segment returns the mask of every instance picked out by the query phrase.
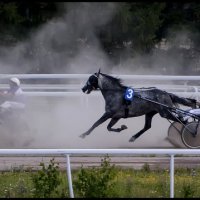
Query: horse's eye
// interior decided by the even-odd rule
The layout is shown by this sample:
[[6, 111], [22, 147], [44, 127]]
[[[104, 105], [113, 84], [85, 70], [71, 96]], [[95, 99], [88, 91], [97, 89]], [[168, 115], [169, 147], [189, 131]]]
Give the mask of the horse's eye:
[[89, 81], [90, 83], [94, 83], [95, 81], [95, 77], [93, 76], [91, 77], [90, 77]]

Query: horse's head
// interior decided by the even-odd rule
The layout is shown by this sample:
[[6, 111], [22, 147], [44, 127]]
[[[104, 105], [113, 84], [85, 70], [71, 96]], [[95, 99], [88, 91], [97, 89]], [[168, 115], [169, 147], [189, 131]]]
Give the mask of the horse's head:
[[85, 94], [85, 91], [88, 95], [92, 90], [95, 90], [99, 88], [98, 83], [98, 77], [100, 72], [96, 73], [93, 73], [95, 74], [91, 75], [82, 89], [82, 90]]

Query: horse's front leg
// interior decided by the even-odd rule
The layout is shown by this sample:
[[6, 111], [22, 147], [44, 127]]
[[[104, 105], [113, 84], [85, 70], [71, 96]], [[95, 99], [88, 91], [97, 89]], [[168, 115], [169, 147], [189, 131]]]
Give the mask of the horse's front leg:
[[121, 128], [117, 128], [115, 129], [111, 127], [113, 126], [118, 122], [120, 118], [112, 118], [110, 122], [107, 127], [108, 131], [120, 132], [121, 131], [128, 128], [126, 127], [128, 126], [122, 125]]
[[141, 130], [136, 134], [130, 138], [129, 142], [133, 142], [146, 131], [151, 128], [151, 124], [153, 116], [158, 113], [155, 111], [153, 111], [145, 115], [145, 124], [143, 129]]
[[112, 114], [110, 113], [104, 113], [102, 117], [92, 125], [92, 126], [89, 130], [79, 136], [82, 138], [84, 138], [88, 135], [98, 126], [104, 122], [108, 119], [112, 117]]

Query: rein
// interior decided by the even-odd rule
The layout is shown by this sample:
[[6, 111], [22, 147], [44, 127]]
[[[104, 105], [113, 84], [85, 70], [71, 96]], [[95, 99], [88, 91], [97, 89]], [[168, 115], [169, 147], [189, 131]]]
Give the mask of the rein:
[[188, 115], [197, 119], [200, 120], [200, 117], [198, 115], [191, 113], [187, 111], [184, 111], [184, 110], [172, 107], [166, 105], [152, 100], [147, 98], [142, 97], [139, 95], [135, 96], [137, 97], [147, 101], [151, 102], [155, 104], [160, 105], [167, 108], [173, 112], [175, 112], [177, 115], [177, 111], [178, 112]]

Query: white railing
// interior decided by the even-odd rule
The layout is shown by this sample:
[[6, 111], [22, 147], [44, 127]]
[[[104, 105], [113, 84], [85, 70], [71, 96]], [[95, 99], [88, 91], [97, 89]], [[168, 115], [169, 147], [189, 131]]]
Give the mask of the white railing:
[[[67, 83], [69, 84], [21, 84], [22, 89], [26, 91], [39, 91], [43, 90], [47, 91], [52, 90], [56, 90], [54, 91], [60, 90], [64, 91], [68, 90], [74, 91], [81, 90], [81, 87], [83, 87], [84, 83], [82, 84], [73, 84]], [[200, 86], [186, 85], [162, 84], [156, 84], [152, 85], [155, 87], [159, 87], [161, 89], [168, 89], [174, 91], [191, 91], [191, 92], [200, 90]], [[138, 88], [146, 86], [147, 88], [147, 85], [145, 84], [135, 84], [131, 85], [128, 85], [136, 88]], [[0, 89], [7, 89], [9, 88], [8, 84], [0, 84]]]
[[66, 156], [67, 170], [67, 174], [69, 186], [70, 198], [74, 198], [73, 186], [72, 182], [71, 169], [70, 160], [70, 156], [77, 155], [118, 155], [122, 156], [129, 155], [169, 155], [170, 157], [170, 198], [174, 198], [174, 156], [177, 155], [200, 155], [200, 149], [0, 149], [0, 156], [4, 155], [8, 156], [15, 155], [49, 155], [53, 156], [54, 155], [62, 155]]
[[[81, 88], [85, 82], [91, 74], [0, 74], [0, 78], [1, 80], [10, 78], [15, 76], [21, 79], [36, 79], [40, 80], [47, 79], [57, 79], [76, 80], [76, 84], [66, 83], [68, 84], [37, 84], [39, 83], [31, 84], [22, 84], [22, 88], [25, 92], [26, 95], [31, 96], [80, 96], [81, 92]], [[123, 75], [111, 74], [112, 76], [121, 78], [122, 80], [131, 81], [130, 86], [136, 87], [155, 86], [161, 89], [166, 90], [170, 92], [174, 92], [178, 94], [184, 91], [184, 96], [189, 97], [192, 95], [192, 97], [195, 96], [195, 98], [199, 99], [198, 95], [200, 90], [199, 82], [200, 76], [186, 76], [152, 75]], [[167, 84], [162, 81], [185, 81], [178, 86], [168, 82]], [[158, 85], [151, 85], [146, 83], [145, 81], [161, 81]], [[197, 81], [196, 85], [187, 85], [187, 81]], [[0, 89], [4, 89], [9, 86], [5, 84], [0, 84]], [[142, 83], [138, 85], [138, 81], [142, 81]]]
[[[0, 78], [6, 78], [17, 77], [21, 79], [63, 79], [61, 78], [68, 79], [86, 79], [92, 74], [0, 74]], [[186, 81], [196, 81], [200, 80], [200, 76], [181, 76], [163, 75], [127, 75], [109, 74], [115, 77], [118, 77], [125, 80], [162, 80], [160, 81], [166, 80], [171, 81], [169, 80]]]

